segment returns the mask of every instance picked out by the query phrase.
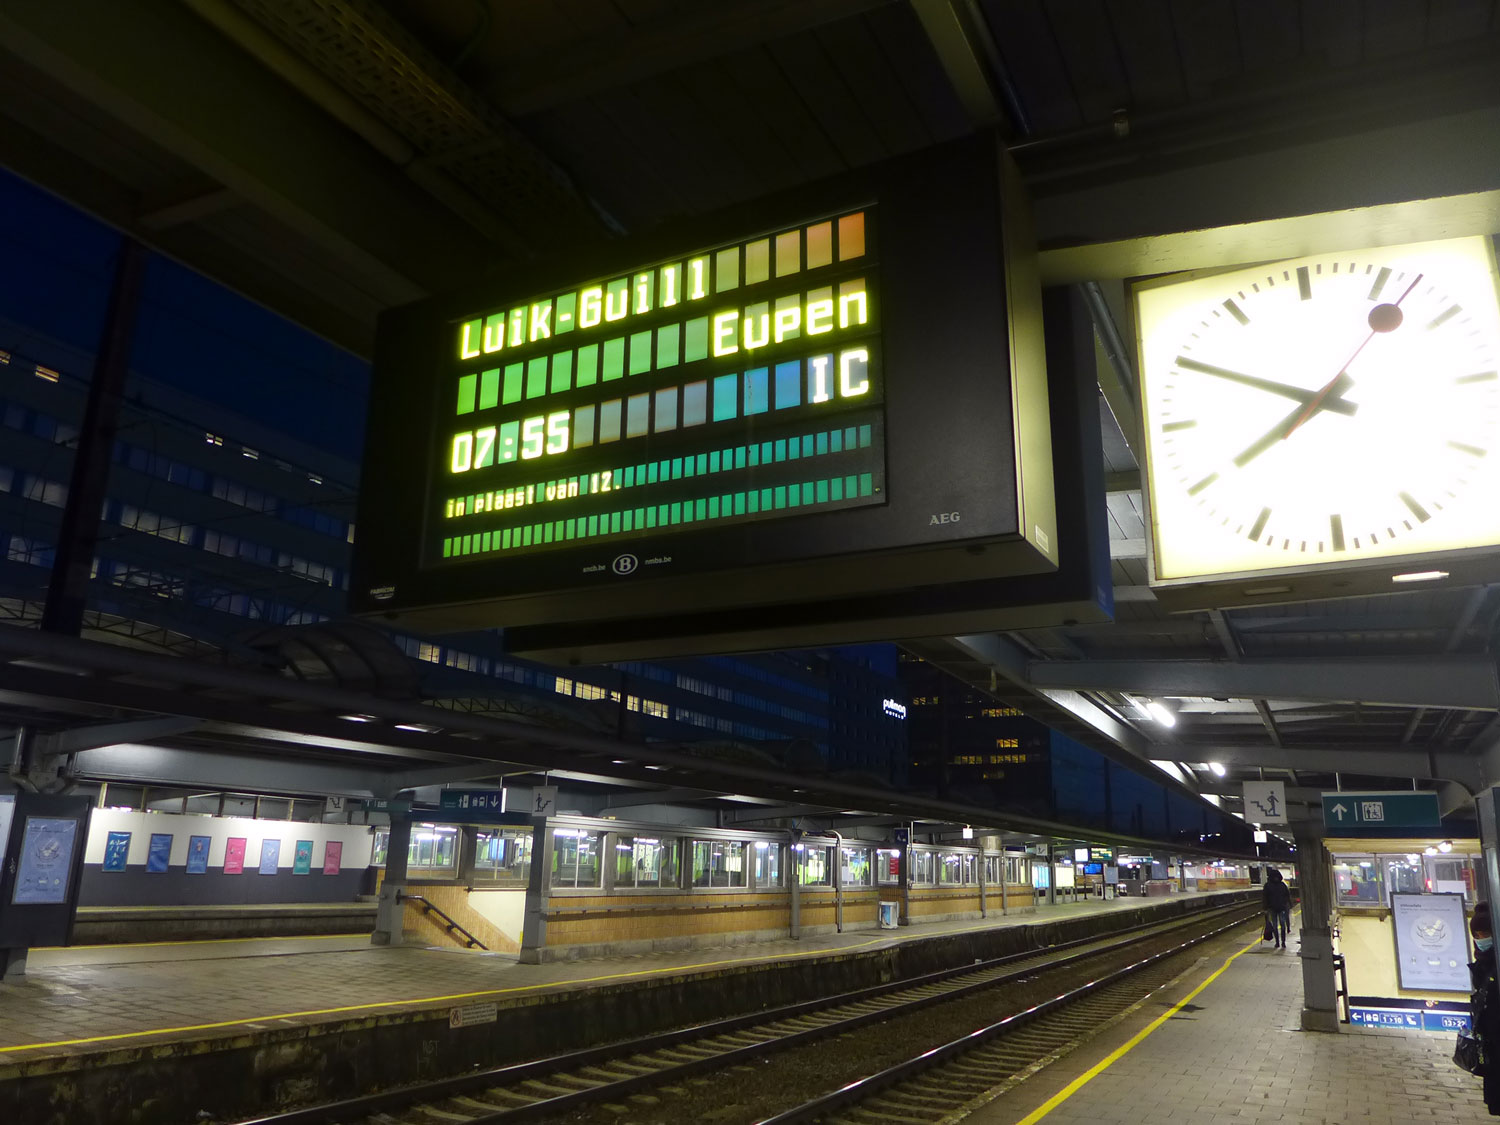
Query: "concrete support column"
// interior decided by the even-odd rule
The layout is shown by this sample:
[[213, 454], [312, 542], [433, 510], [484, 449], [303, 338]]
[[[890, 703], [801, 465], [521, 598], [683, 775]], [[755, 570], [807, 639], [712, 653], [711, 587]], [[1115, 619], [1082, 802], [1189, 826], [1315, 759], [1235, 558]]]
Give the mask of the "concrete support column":
[[789, 937], [794, 940], [800, 940], [800, 924], [802, 867], [805, 856], [799, 833], [794, 832], [788, 849], [789, 871], [791, 882], [789, 893], [790, 906]]
[[1497, 814], [1497, 803], [1500, 799], [1500, 789], [1488, 788], [1474, 797], [1483, 861], [1484, 874], [1480, 881], [1484, 899], [1494, 905], [1500, 902], [1500, 834], [1496, 834], [1500, 818]]
[[550, 899], [551, 869], [555, 846], [553, 829], [549, 828], [543, 818], [534, 822], [532, 833], [531, 858], [524, 910], [520, 950], [517, 957], [520, 963], [539, 964], [546, 946], [547, 920]]
[[521, 942], [518, 958], [520, 963], [539, 964], [546, 946], [547, 926], [547, 914], [549, 907], [552, 863], [555, 845], [554, 830], [548, 827], [544, 818], [534, 821], [532, 833], [531, 861], [524, 909]]
[[1302, 922], [1299, 953], [1302, 965], [1304, 996], [1301, 1024], [1304, 1031], [1338, 1032], [1339, 1026], [1331, 928], [1332, 908], [1332, 878], [1330, 858], [1321, 838], [1301, 825], [1295, 829]]
[[382, 882], [378, 901], [376, 926], [371, 939], [373, 945], [402, 945], [404, 926], [404, 906], [401, 900], [406, 890], [408, 860], [412, 823], [409, 816], [392, 813], [384, 878]]
[[911, 892], [911, 851], [910, 836], [907, 841], [899, 846], [899, 887], [901, 906], [898, 924], [903, 926], [910, 925]]
[[1047, 861], [1049, 872], [1047, 901], [1049, 905], [1055, 905], [1057, 901], [1057, 891], [1056, 866], [1054, 860], [1054, 846], [1049, 843], [1047, 853]]
[[977, 873], [980, 901], [980, 910], [981, 918], [985, 920], [988, 916], [987, 909], [986, 857], [983, 842], [981, 841], [977, 863], [978, 869]]

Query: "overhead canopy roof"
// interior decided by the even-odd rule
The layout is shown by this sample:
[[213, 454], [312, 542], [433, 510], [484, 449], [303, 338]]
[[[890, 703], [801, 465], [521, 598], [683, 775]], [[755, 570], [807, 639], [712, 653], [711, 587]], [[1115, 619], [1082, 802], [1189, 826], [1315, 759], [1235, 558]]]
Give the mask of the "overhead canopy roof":
[[[1130, 358], [1106, 318], [1124, 316], [1120, 278], [1368, 242], [1500, 230], [1500, 74], [1495, 8], [1485, 3], [1242, 6], [978, 0], [681, 0], [624, 5], [605, 0], [503, 6], [480, 0], [10, 0], [0, 12], [0, 160], [109, 223], [359, 354], [368, 354], [380, 310], [511, 271], [568, 247], [716, 208], [991, 126], [1011, 139], [1033, 195], [1047, 280], [1098, 283], [1102, 391], [1117, 622], [929, 643], [917, 650], [1048, 722], [1145, 760], [1169, 761], [1232, 807], [1236, 776], [1284, 776], [1306, 795], [1342, 780], [1449, 779], [1471, 789], [1500, 774], [1491, 634], [1500, 603], [1485, 586], [1169, 617], [1147, 588]], [[1126, 695], [1166, 699], [1182, 717], [1171, 732], [1133, 717]]]

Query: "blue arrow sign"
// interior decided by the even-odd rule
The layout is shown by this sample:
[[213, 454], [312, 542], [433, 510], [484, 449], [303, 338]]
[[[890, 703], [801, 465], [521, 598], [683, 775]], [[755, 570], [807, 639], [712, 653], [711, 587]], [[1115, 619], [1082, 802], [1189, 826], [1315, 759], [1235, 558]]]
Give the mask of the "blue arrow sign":
[[1441, 824], [1437, 795], [1431, 792], [1417, 791], [1373, 792], [1343, 792], [1323, 793], [1322, 801], [1325, 826], [1330, 830], [1357, 829], [1367, 832], [1385, 829], [1439, 828]]

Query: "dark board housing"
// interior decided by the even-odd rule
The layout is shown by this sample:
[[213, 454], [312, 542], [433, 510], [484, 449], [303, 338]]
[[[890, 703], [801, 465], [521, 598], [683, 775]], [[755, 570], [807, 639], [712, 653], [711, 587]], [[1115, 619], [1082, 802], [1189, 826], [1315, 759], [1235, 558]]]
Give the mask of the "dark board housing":
[[[1040, 295], [1019, 184], [994, 138], [976, 137], [651, 236], [603, 247], [587, 258], [548, 264], [511, 283], [396, 310], [382, 318], [351, 595], [353, 609], [436, 631], [502, 626], [513, 631], [566, 629], [569, 658], [587, 658], [595, 629], [649, 632], [654, 651], [701, 651], [721, 614], [752, 614], [763, 636], [730, 645], [769, 645], [777, 626], [815, 618], [831, 603], [891, 604], [896, 613], [881, 635], [921, 635], [925, 605], [946, 586], [1054, 572], [1060, 553]], [[871, 380], [867, 400], [814, 408], [812, 357], [803, 343], [768, 349], [764, 366], [799, 357], [806, 400], [783, 416], [748, 410], [694, 427], [676, 426], [604, 444], [604, 422], [589, 418], [599, 441], [584, 448], [561, 433], [584, 410], [680, 388], [673, 410], [686, 403], [688, 385], [736, 376], [748, 397], [752, 362], [743, 355], [677, 357], [670, 367], [613, 368], [618, 381], [569, 382], [585, 365], [574, 349], [558, 382], [557, 340], [518, 335], [514, 379], [504, 371], [505, 352], [478, 354], [483, 328], [506, 311], [549, 300], [554, 318], [595, 278], [603, 288], [651, 274], [665, 293], [661, 263], [690, 263], [735, 246], [747, 265], [751, 243], [801, 229], [810, 263], [813, 225], [858, 213], [868, 217], [866, 261], [833, 263], [799, 292], [810, 318], [812, 290], [856, 280], [868, 290], [869, 316], [831, 344], [868, 349], [849, 385]], [[617, 496], [559, 496], [566, 504], [535, 503], [524, 546], [510, 547], [516, 513], [495, 505], [545, 460], [548, 480], [590, 480], [605, 464], [628, 464], [645, 501], [612, 526], [563, 516], [620, 507]], [[815, 487], [809, 467], [798, 506], [780, 500], [789, 470], [777, 442], [793, 444], [805, 419], [801, 449], [810, 467], [825, 451], [813, 438], [840, 431], [855, 436], [861, 463], [842, 499]], [[705, 298], [705, 310], [771, 305], [795, 289], [795, 279], [771, 278]], [[537, 420], [528, 450], [538, 452], [556, 423], [559, 450], [528, 465], [493, 431]], [[709, 477], [724, 494], [680, 522], [667, 508]], [[837, 613], [798, 644], [852, 640], [847, 613]], [[643, 310], [630, 348], [671, 319], [672, 309]], [[776, 494], [774, 510], [741, 511], [736, 496]], [[667, 467], [696, 458], [698, 481], [677, 477]], [[747, 448], [766, 451], [759, 464], [732, 459]], [[553, 648], [536, 635], [517, 648]], [[550, 346], [552, 368], [532, 364]], [[829, 459], [852, 456], [848, 439]], [[533, 396], [537, 414], [522, 420]]]

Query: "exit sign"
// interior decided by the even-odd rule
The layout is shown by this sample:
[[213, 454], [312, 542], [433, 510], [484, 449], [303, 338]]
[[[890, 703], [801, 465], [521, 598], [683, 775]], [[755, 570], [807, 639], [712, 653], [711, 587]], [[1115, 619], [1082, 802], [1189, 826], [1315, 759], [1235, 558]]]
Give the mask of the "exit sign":
[[1437, 795], [1431, 792], [1415, 791], [1396, 791], [1392, 792], [1330, 792], [1322, 795], [1324, 825], [1331, 830], [1358, 829], [1364, 834], [1386, 829], [1438, 828], [1441, 824]]

